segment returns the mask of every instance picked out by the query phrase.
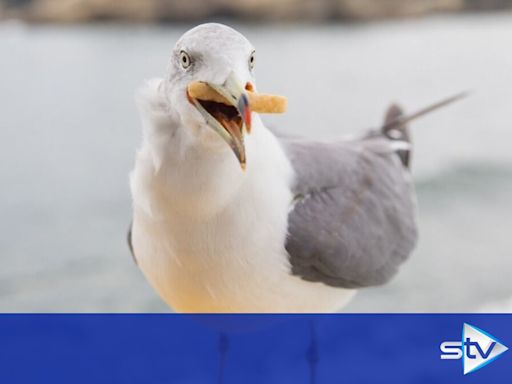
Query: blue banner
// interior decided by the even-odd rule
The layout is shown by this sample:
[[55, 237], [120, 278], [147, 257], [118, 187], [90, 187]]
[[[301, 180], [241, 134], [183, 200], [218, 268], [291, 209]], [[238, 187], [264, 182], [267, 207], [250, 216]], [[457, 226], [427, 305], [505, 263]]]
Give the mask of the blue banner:
[[483, 383], [508, 382], [512, 376], [512, 352], [506, 349], [512, 345], [512, 315], [349, 315], [84, 315], [13, 315], [0, 315], [0, 383], [240, 383], [422, 383]]

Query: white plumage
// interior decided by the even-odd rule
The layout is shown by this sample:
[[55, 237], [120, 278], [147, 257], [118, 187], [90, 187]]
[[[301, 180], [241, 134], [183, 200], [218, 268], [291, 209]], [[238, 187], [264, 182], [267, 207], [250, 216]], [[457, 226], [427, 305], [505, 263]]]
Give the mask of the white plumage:
[[207, 126], [198, 121], [194, 131], [190, 126], [170, 126], [171, 116], [167, 116], [161, 83], [152, 80], [138, 97], [144, 123], [145, 139], [136, 159], [136, 165], [131, 177], [134, 211], [132, 231], [132, 243], [138, 264], [154, 288], [173, 309], [182, 312], [276, 312], [331, 311], [341, 308], [352, 295], [352, 291], [329, 287], [321, 283], [306, 282], [291, 274], [288, 256], [284, 247], [288, 214], [292, 199], [290, 188], [293, 172], [288, 160], [274, 135], [254, 115], [252, 133], [246, 136], [246, 145], [248, 164], [244, 173], [228, 146]]

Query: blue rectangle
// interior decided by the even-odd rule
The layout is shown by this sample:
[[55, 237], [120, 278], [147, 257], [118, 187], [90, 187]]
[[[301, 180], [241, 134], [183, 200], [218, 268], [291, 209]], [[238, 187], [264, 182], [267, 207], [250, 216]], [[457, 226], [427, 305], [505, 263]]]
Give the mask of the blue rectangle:
[[439, 346], [444, 341], [459, 341], [464, 322], [477, 326], [500, 340], [507, 346], [512, 345], [511, 315], [252, 315], [13, 315], [0, 315], [0, 383], [219, 383], [223, 374], [222, 383], [395, 383], [488, 383], [509, 380], [512, 373], [512, 354], [509, 350], [500, 358], [476, 372], [463, 376], [461, 360], [441, 360]]

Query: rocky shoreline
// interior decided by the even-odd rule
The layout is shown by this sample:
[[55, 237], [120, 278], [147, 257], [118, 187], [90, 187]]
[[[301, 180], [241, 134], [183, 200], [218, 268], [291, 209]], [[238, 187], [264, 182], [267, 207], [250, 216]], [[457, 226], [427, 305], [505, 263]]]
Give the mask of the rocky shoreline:
[[251, 20], [324, 21], [328, 20], [365, 21], [381, 19], [416, 17], [437, 13], [447, 13], [482, 10], [497, 10], [512, 9], [512, 0], [342, 0], [193, 0], [179, 1], [157, 0], [125, 0], [121, 2], [110, 0], [0, 0], [0, 19], [19, 19], [37, 22], [57, 22], [68, 23], [111, 20], [133, 22], [198, 21], [219, 17]]

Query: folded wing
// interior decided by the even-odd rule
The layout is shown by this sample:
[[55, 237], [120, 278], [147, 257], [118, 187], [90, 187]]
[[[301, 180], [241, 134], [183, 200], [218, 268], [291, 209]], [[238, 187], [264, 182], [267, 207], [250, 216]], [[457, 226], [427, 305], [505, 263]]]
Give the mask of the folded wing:
[[[396, 274], [400, 265], [408, 258], [415, 246], [417, 238], [415, 193], [408, 170], [410, 152], [408, 135], [405, 127], [398, 127], [392, 138], [387, 131], [375, 132], [362, 139], [350, 141], [316, 142], [295, 138], [279, 138], [295, 170], [296, 176], [293, 188], [294, 200], [288, 219], [288, 234], [286, 249], [289, 255], [293, 273], [308, 281], [319, 282], [338, 287], [355, 288], [384, 284]], [[401, 111], [393, 106], [388, 113], [388, 120]]]

